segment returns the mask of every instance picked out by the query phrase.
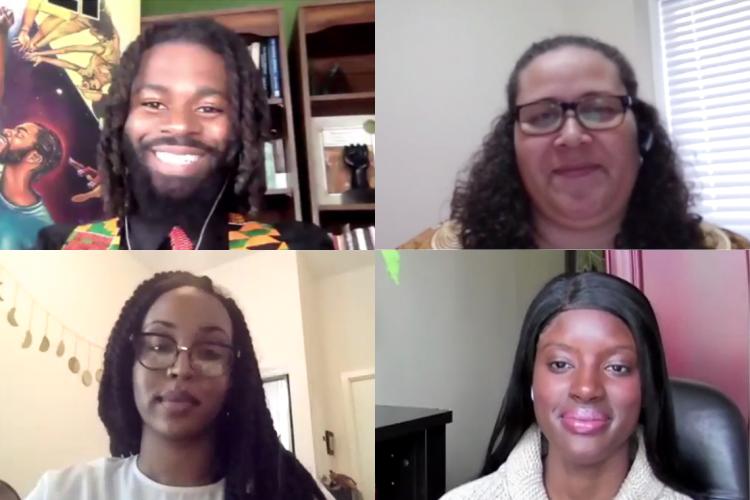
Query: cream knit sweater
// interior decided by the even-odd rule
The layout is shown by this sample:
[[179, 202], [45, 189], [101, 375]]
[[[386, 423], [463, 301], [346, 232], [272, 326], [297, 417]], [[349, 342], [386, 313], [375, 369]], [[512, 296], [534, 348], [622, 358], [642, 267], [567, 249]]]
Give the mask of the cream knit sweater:
[[[499, 469], [493, 473], [463, 485], [447, 493], [440, 500], [549, 500], [543, 482], [543, 468], [541, 450], [541, 435], [537, 425], [532, 425], [524, 434], [519, 442]], [[628, 474], [620, 488], [614, 500], [690, 500], [690, 498], [671, 489], [654, 476], [647, 459], [642, 436], [639, 433], [639, 442], [637, 454]]]

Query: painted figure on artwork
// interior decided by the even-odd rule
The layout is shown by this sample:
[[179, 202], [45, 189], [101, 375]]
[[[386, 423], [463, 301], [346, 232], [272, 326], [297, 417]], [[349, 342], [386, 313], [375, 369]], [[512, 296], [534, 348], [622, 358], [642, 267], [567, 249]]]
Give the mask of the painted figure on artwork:
[[[101, 179], [96, 169], [96, 150], [104, 101], [121, 55], [121, 44], [127, 44], [137, 33], [139, 15], [123, 3], [110, 4], [103, 0], [97, 4], [48, 0], [0, 0], [0, 249], [28, 249], [34, 247], [38, 230], [56, 223], [81, 223], [98, 218], [102, 215]], [[95, 11], [87, 11], [93, 4]]]

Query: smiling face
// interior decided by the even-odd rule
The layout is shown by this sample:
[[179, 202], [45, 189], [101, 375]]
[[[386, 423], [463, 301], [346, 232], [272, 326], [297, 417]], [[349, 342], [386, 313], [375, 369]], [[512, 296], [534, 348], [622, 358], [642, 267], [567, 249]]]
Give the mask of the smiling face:
[[[523, 184], [531, 199], [534, 216], [543, 218], [567, 229], [588, 229], [623, 220], [638, 172], [639, 164], [636, 123], [632, 111], [627, 110], [624, 121], [616, 127], [608, 130], [591, 131], [584, 128], [572, 117], [566, 118], [561, 129], [547, 135], [531, 136], [523, 133], [517, 122], [514, 128], [514, 140], [517, 163]], [[535, 58], [519, 75], [516, 106], [550, 98], [562, 102], [573, 102], [591, 94], [626, 95], [626, 90], [619, 76], [616, 65], [599, 52], [588, 48], [568, 46], [552, 50]]]
[[629, 439], [636, 431], [641, 407], [641, 386], [637, 352], [633, 337], [626, 324], [616, 316], [599, 310], [579, 309], [562, 312], [552, 319], [539, 338], [533, 372], [534, 411], [537, 423], [549, 442], [549, 452], [571, 464], [591, 465], [603, 462], [619, 452], [627, 452]]
[[178, 200], [188, 198], [219, 165], [226, 155], [232, 132], [228, 107], [229, 102], [225, 64], [221, 56], [201, 45], [187, 42], [165, 42], [155, 46], [144, 53], [137, 75], [131, 87], [130, 111], [125, 126], [125, 133], [140, 165], [130, 167], [147, 169], [153, 187], [159, 195]]
[[[206, 376], [195, 370], [189, 361], [187, 353], [180, 350], [176, 363], [171, 369], [152, 370], [145, 367], [136, 359], [133, 368], [133, 383], [136, 406], [143, 421], [145, 435], [155, 434], [167, 439], [181, 440], [194, 438], [212, 432], [214, 422], [222, 409], [229, 386], [230, 373], [217, 376]], [[164, 293], [154, 303], [145, 316], [142, 327], [144, 333], [161, 334], [173, 338], [179, 346], [192, 347], [197, 342], [210, 342], [232, 346], [232, 324], [227, 311], [217, 298], [201, 290], [191, 287], [180, 287]]]
[[16, 164], [21, 162], [29, 153], [38, 158], [37, 162], [41, 161], [41, 156], [34, 150], [39, 134], [40, 129], [35, 123], [23, 123], [11, 129], [4, 129], [0, 138], [0, 163], [7, 164]]

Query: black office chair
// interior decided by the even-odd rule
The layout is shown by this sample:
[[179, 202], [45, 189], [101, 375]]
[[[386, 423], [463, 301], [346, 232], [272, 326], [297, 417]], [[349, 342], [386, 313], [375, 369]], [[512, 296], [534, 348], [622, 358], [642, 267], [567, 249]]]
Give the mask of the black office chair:
[[696, 499], [705, 500], [748, 500], [748, 444], [747, 424], [738, 408], [730, 399], [713, 387], [699, 382], [679, 379], [671, 379], [672, 393], [678, 442], [678, 449], [676, 455], [681, 461], [686, 478], [690, 480]]

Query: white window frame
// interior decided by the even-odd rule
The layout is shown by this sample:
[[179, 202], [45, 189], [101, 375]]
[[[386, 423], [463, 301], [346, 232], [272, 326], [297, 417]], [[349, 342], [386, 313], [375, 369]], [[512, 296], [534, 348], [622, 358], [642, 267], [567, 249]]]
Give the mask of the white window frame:
[[652, 71], [654, 83], [654, 97], [656, 101], [654, 104], [659, 112], [660, 118], [663, 125], [672, 136], [671, 122], [668, 108], [669, 104], [666, 91], [664, 51], [661, 42], [661, 22], [658, 4], [658, 0], [638, 0], [646, 4], [648, 11], [652, 59]]
[[[654, 85], [654, 90], [655, 106], [659, 112], [660, 118], [662, 124], [668, 132], [673, 141], [675, 140], [673, 133], [670, 107], [666, 83], [666, 64], [664, 50], [662, 43], [659, 0], [634, 0], [647, 3], [645, 7], [648, 11], [649, 24], [652, 54], [652, 70]], [[696, 198], [696, 208], [698, 208], [702, 194], [699, 189], [691, 192]], [[690, 177], [684, 172], [686, 180], [690, 182]], [[750, 234], [743, 235], [750, 238]], [[706, 221], [711, 222], [710, 217]]]

